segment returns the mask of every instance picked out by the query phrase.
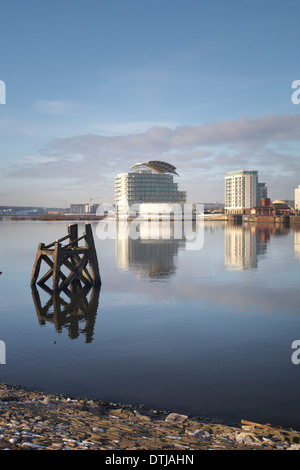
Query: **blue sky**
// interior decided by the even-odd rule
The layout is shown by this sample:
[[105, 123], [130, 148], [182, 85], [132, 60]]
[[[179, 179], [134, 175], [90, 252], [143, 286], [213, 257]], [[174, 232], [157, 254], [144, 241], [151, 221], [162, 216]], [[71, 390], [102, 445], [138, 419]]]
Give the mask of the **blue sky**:
[[6, 83], [6, 104], [0, 104], [0, 205], [24, 205], [67, 206], [74, 203], [93, 201], [112, 202], [114, 198], [114, 175], [128, 170], [134, 163], [157, 159], [167, 161], [177, 166], [179, 188], [187, 191], [189, 201], [197, 202], [224, 201], [224, 177], [227, 171], [238, 169], [258, 169], [260, 181], [267, 183], [271, 199], [294, 199], [294, 189], [300, 182], [300, 106], [292, 103], [292, 82], [300, 79], [299, 56], [299, 24], [300, 4], [298, 0], [238, 0], [27, 0], [1, 0], [0, 57], [0, 79]]

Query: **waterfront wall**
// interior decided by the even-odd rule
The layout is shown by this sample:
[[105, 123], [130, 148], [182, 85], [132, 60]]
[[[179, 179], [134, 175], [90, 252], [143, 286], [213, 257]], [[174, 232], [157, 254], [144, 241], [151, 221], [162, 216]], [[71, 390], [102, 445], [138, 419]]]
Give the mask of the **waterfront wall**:
[[289, 224], [291, 219], [289, 216], [283, 215], [278, 216], [270, 215], [249, 215], [247, 216], [243, 216], [243, 222], [258, 223], [273, 223], [271, 224], [278, 223]]
[[296, 224], [300, 225], [300, 216], [293, 216], [291, 217], [290, 218], [290, 224], [292, 225]]
[[[213, 214], [204, 217], [204, 221], [225, 221], [237, 223], [247, 222], [260, 223], [290, 223], [290, 225], [300, 225], [300, 216], [282, 216], [252, 215], [230, 214]], [[86, 214], [78, 215], [54, 215], [44, 214], [46, 215], [26, 217], [16, 216], [10, 217], [11, 220], [26, 220], [55, 221], [59, 220], [76, 221], [96, 221], [105, 218], [105, 215]], [[174, 220], [174, 216], [170, 216], [170, 220]], [[135, 218], [129, 218], [128, 216], [128, 220], [132, 220]]]

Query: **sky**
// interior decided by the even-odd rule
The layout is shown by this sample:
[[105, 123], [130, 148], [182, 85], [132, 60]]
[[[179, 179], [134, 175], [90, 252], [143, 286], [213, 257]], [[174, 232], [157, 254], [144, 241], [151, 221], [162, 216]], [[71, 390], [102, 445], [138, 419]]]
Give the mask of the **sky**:
[[180, 177], [174, 177], [181, 190], [186, 190], [188, 202], [224, 202], [225, 173], [234, 170], [259, 170], [259, 181], [266, 182], [270, 199], [294, 199], [294, 190], [300, 183], [300, 104], [294, 99], [297, 89], [292, 88], [293, 82], [300, 80], [299, 54], [300, 0], [70, 0], [1, 0], [0, 57], [0, 79], [5, 85], [5, 101], [0, 89], [0, 205], [67, 207], [74, 203], [114, 203], [114, 178], [117, 173], [127, 172], [137, 162], [160, 160], [174, 164]]

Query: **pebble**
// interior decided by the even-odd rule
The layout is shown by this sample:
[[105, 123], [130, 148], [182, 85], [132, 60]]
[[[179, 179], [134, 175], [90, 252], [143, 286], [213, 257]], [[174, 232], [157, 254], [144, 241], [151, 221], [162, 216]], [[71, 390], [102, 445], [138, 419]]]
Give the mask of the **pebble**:
[[23, 450], [166, 450], [292, 450], [300, 450], [300, 432], [261, 425], [246, 426], [238, 425], [232, 426], [210, 422], [206, 419], [149, 409], [143, 405], [137, 406], [79, 398], [74, 398], [28, 390], [24, 388], [0, 384], [0, 450], [18, 449]]

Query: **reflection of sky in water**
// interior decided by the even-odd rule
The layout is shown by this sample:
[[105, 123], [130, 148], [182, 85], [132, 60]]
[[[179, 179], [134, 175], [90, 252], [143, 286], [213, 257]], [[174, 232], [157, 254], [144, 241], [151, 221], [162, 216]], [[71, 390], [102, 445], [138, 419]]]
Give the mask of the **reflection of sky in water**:
[[[77, 395], [89, 395], [111, 400], [146, 403], [152, 406], [197, 414], [282, 422], [286, 420], [300, 426], [300, 406], [297, 394], [299, 387], [299, 369], [291, 364], [291, 344], [299, 332], [299, 293], [300, 265], [297, 249], [298, 231], [278, 227], [232, 226], [221, 223], [204, 222], [204, 244], [201, 250], [187, 250], [185, 240], [126, 239], [95, 239], [102, 279], [98, 310], [89, 320], [87, 329], [85, 310], [90, 297], [85, 298], [76, 318], [58, 318], [59, 329], [52, 318], [41, 321], [35, 307], [30, 286], [30, 278], [38, 242], [50, 243], [66, 234], [67, 223], [1, 222], [0, 271], [4, 271], [0, 279], [0, 339], [5, 341], [7, 348], [7, 364], [0, 369], [1, 381]], [[41, 310], [49, 301], [49, 294], [39, 291]], [[71, 311], [66, 298], [61, 307], [70, 315]], [[50, 299], [50, 315], [55, 311], [54, 306]], [[87, 330], [91, 341], [86, 343]], [[80, 234], [85, 224], [79, 224]]]
[[[185, 244], [184, 240], [164, 240], [160, 243], [156, 240], [116, 240], [116, 255], [117, 265], [122, 269], [131, 269], [137, 278], [147, 276], [151, 279], [167, 280], [172, 277], [166, 291], [157, 285], [152, 285], [150, 290], [146, 284], [131, 281], [130, 288], [131, 294], [145, 292], [157, 299], [171, 296], [179, 301], [200, 301], [244, 310], [255, 308], [264, 313], [276, 312], [286, 308], [286, 299], [289, 299], [289, 311], [299, 313], [299, 295], [297, 289], [299, 278], [299, 266], [294, 257], [293, 250], [287, 251], [288, 246], [282, 245], [282, 238], [292, 238], [285, 228], [267, 225], [263, 228], [252, 226], [233, 226], [205, 222], [204, 245], [200, 251], [184, 251]], [[267, 252], [272, 236], [276, 246], [272, 256], [267, 256]], [[128, 285], [120, 286], [126, 293]]]

